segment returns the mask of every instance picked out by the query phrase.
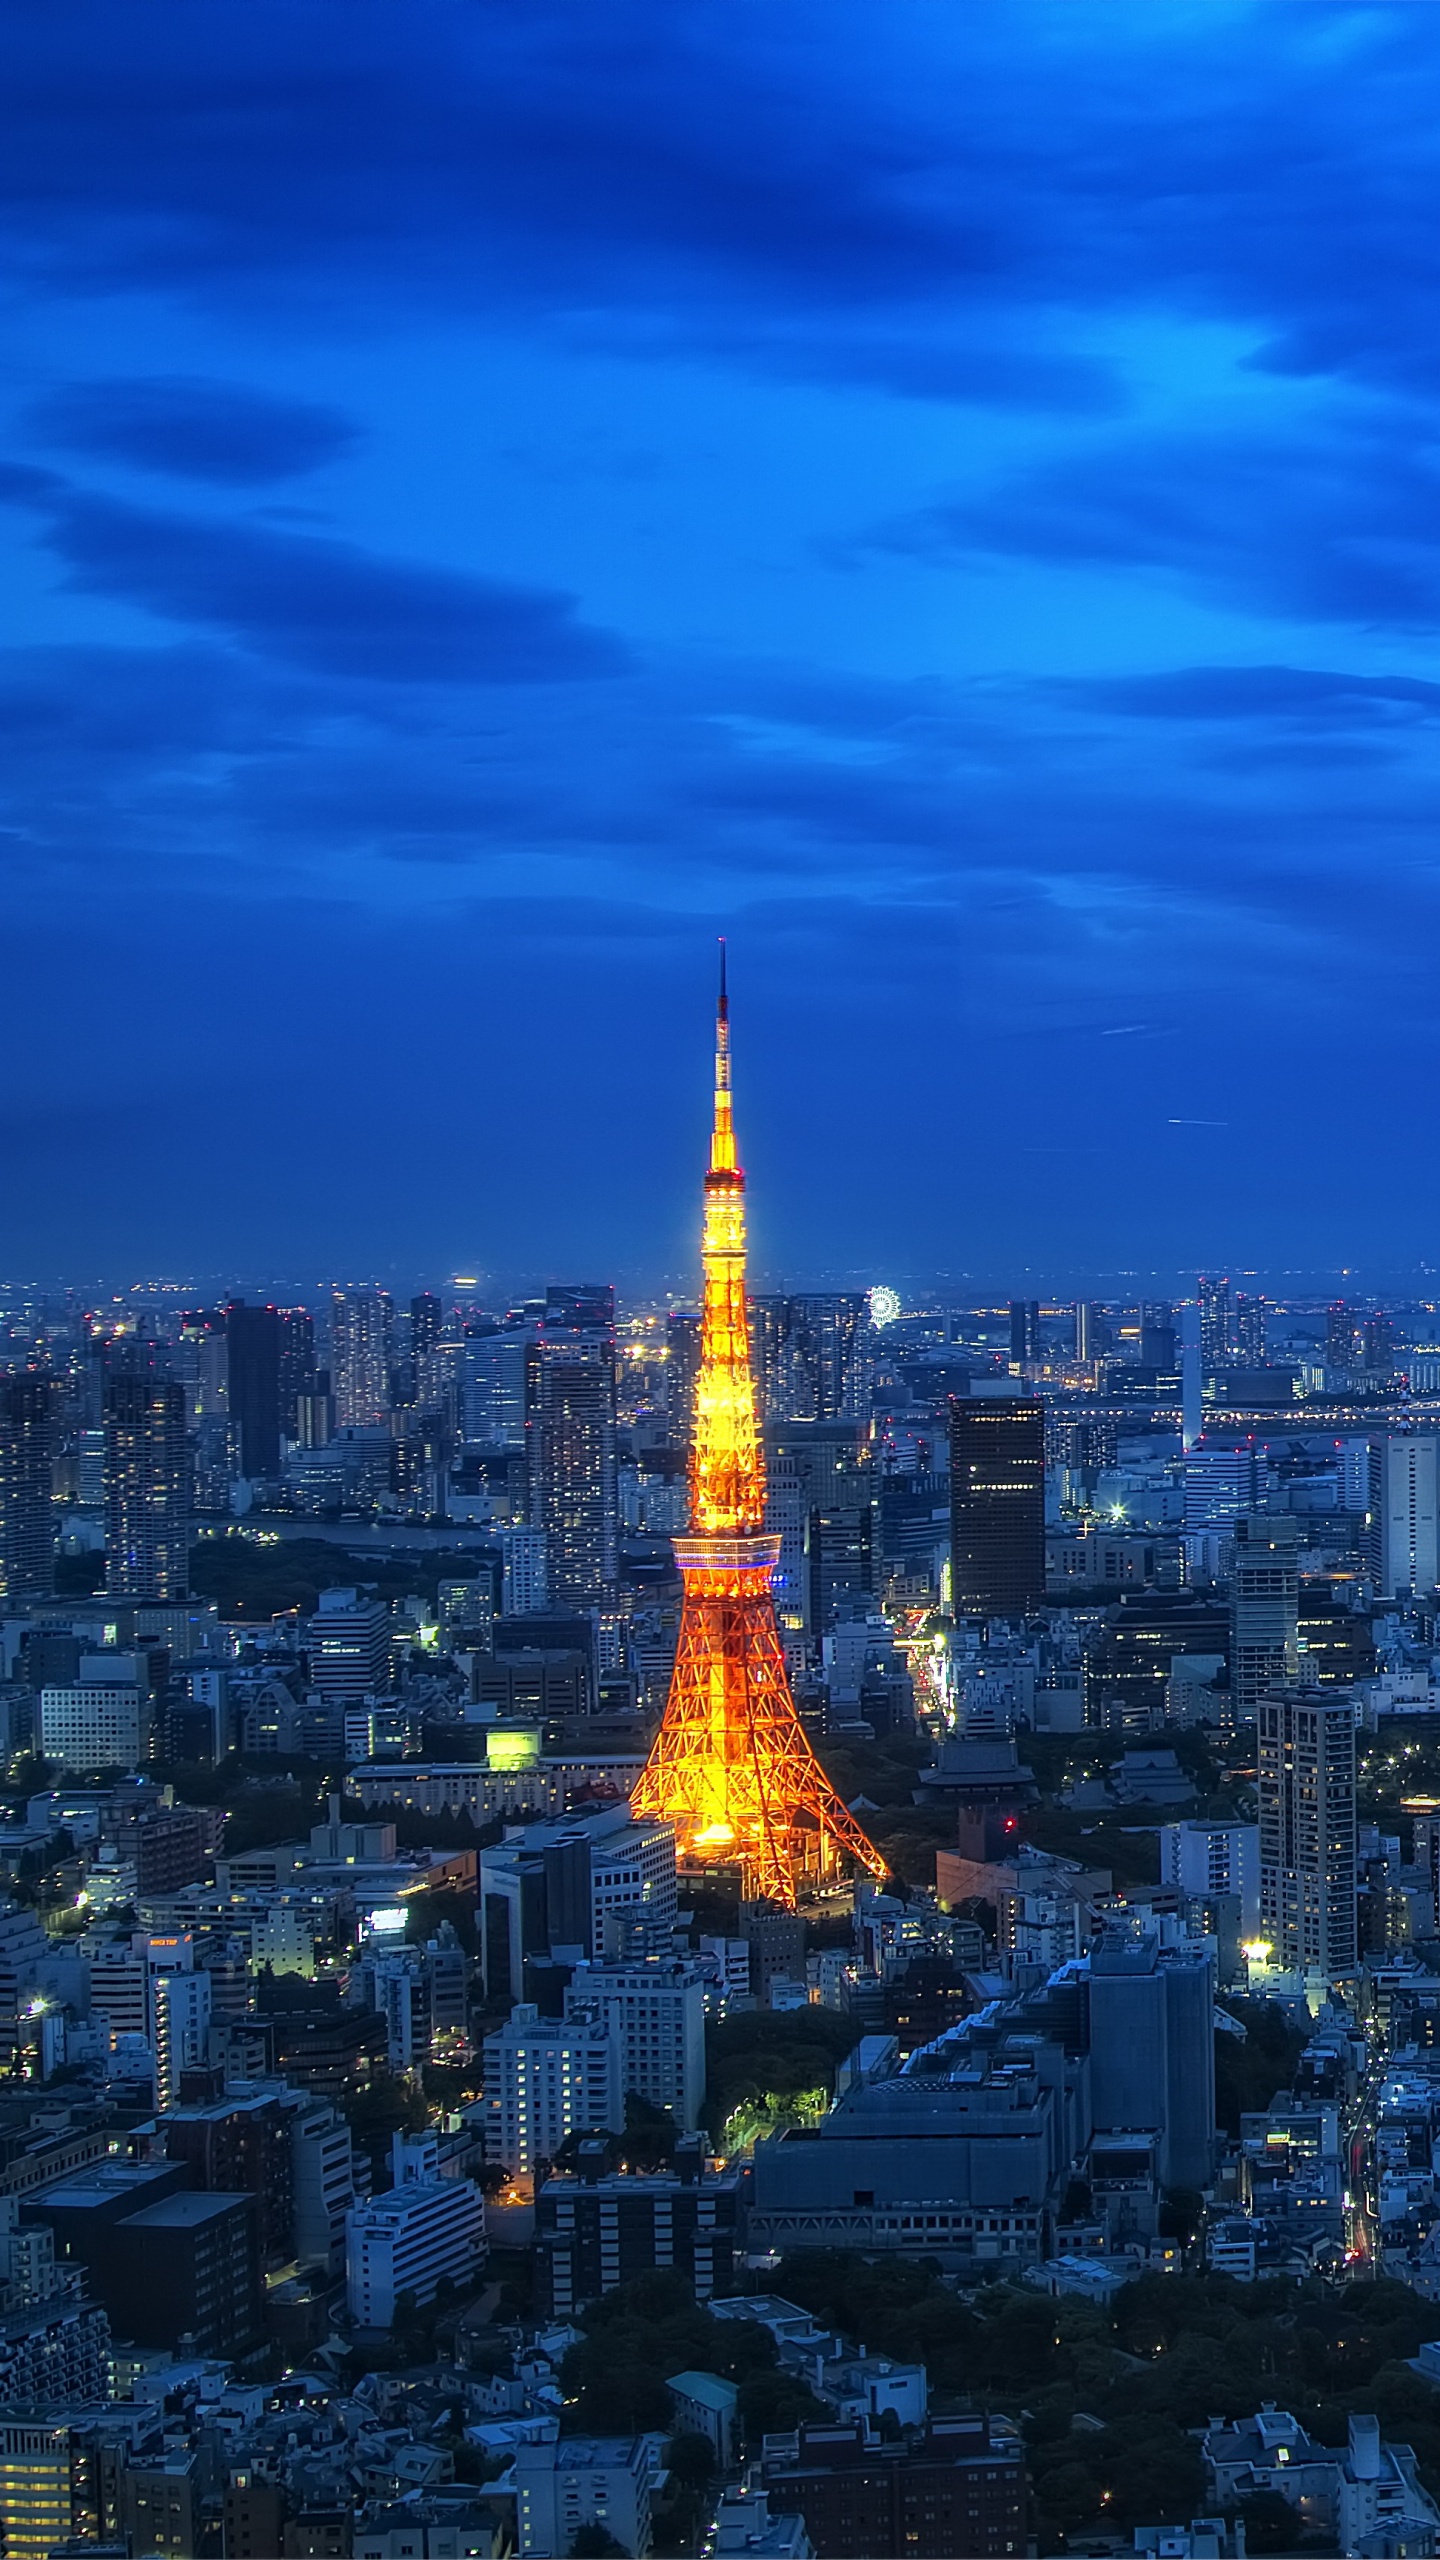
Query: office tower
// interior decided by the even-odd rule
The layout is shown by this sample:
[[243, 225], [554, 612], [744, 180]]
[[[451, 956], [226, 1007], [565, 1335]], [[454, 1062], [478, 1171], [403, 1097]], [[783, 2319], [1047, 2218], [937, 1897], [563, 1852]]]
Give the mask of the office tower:
[[1298, 1521], [1294, 1514], [1242, 1514], [1234, 1523], [1234, 1559], [1231, 1576], [1230, 1679], [1235, 1718], [1242, 1723], [1252, 1717], [1263, 1694], [1296, 1678], [1299, 1664], [1297, 1633], [1299, 1584], [1298, 1565]]
[[1106, 1729], [1142, 1733], [1160, 1730], [1170, 1719], [1173, 1691], [1183, 1662], [1194, 1661], [1196, 1678], [1215, 1678], [1223, 1671], [1230, 1631], [1225, 1604], [1200, 1592], [1125, 1592], [1088, 1649], [1088, 1718]]
[[336, 1425], [335, 1403], [330, 1388], [330, 1372], [321, 1370], [314, 1373], [298, 1390], [295, 1399], [293, 1437], [301, 1449], [319, 1449], [327, 1447], [333, 1441]]
[[281, 1434], [291, 1441], [299, 1441], [298, 1406], [301, 1396], [314, 1391], [315, 1367], [314, 1321], [308, 1309], [297, 1307], [277, 1309], [279, 1336], [279, 1401]]
[[1248, 1445], [1236, 1449], [1197, 1447], [1187, 1453], [1184, 1463], [1184, 1525], [1187, 1532], [1215, 1526], [1228, 1527], [1240, 1513], [1254, 1510], [1263, 1492], [1263, 1476], [1254, 1448]]
[[691, 1536], [674, 1543], [685, 1590], [675, 1664], [662, 1726], [632, 1798], [632, 1811], [674, 1823], [684, 1859], [741, 1867], [744, 1891], [793, 1904], [801, 1876], [832, 1874], [842, 1856], [880, 1874], [883, 1862], [825, 1777], [795, 1709], [781, 1647], [772, 1582], [780, 1541], [765, 1531], [765, 1456], [756, 1416], [746, 1308], [745, 1187], [733, 1130], [728, 1005], [722, 956], [710, 1164], [705, 1183], [702, 1353], [691, 1461]]
[[107, 1593], [110, 1597], [143, 1600], [181, 1600], [188, 1595], [189, 1488], [185, 1390], [178, 1382], [145, 1373], [111, 1375], [105, 1390]]
[[443, 1324], [443, 1309], [440, 1299], [432, 1293], [424, 1292], [412, 1297], [410, 1304], [410, 1350], [414, 1373], [415, 1402], [423, 1407], [436, 1403], [441, 1390], [439, 1351]]
[[1166, 1374], [1176, 1372], [1179, 1355], [1179, 1342], [1173, 1307], [1169, 1302], [1147, 1302], [1141, 1305], [1139, 1358], [1142, 1365]]
[[560, 1610], [613, 1607], [619, 1569], [619, 1507], [613, 1290], [605, 1286], [548, 1289], [543, 1330], [527, 1348], [525, 1363], [525, 1435], [528, 1524], [546, 1538], [551, 1605]]
[[386, 1423], [390, 1409], [390, 1301], [374, 1288], [347, 1287], [334, 1290], [332, 1301], [331, 1348], [331, 1379], [338, 1424], [364, 1426]]
[[1232, 1342], [1237, 1359], [1241, 1364], [1255, 1367], [1264, 1366], [1267, 1358], [1266, 1325], [1266, 1302], [1263, 1296], [1237, 1292], [1232, 1313]]
[[1368, 1444], [1368, 1465], [1371, 1562], [1378, 1594], [1387, 1598], [1426, 1594], [1434, 1590], [1440, 1575], [1440, 1445], [1435, 1435], [1419, 1434], [1381, 1438]]
[[1328, 1370], [1344, 1374], [1354, 1366], [1357, 1322], [1356, 1311], [1342, 1299], [1330, 1304], [1327, 1315], [1325, 1346], [1325, 1365]]
[[1010, 1332], [1010, 1360], [1012, 1365], [1023, 1367], [1039, 1361], [1041, 1357], [1039, 1301], [1011, 1301], [1009, 1310]]
[[320, 1593], [315, 1616], [310, 1620], [307, 1637], [311, 1684], [327, 1704], [359, 1703], [384, 1691], [389, 1684], [391, 1665], [391, 1637], [389, 1611], [383, 1601], [366, 1597], [354, 1589], [336, 1588]]
[[525, 1444], [525, 1374], [528, 1349], [539, 1337], [543, 1309], [538, 1306], [510, 1312], [500, 1324], [481, 1320], [466, 1327], [462, 1349], [463, 1430], [466, 1441], [483, 1448], [521, 1450]]
[[670, 1951], [677, 1904], [675, 1834], [667, 1822], [634, 1816], [631, 1805], [622, 1803], [531, 1826], [479, 1855], [478, 1902], [486, 1999], [521, 1996], [527, 1959], [569, 1947], [594, 1960], [641, 1958]]
[[47, 1372], [24, 1372], [0, 1380], [0, 1601], [11, 1603], [50, 1594], [54, 1581], [53, 1470], [58, 1448], [54, 1381]]
[[665, 1398], [667, 1429], [672, 1444], [689, 1448], [693, 1439], [695, 1404], [700, 1362], [702, 1319], [698, 1313], [671, 1310], [666, 1319], [666, 1365]]
[[1230, 1280], [1201, 1277], [1197, 1284], [1200, 1353], [1202, 1368], [1208, 1370], [1224, 1366], [1233, 1349]]
[[1374, 1675], [1377, 1667], [1375, 1643], [1369, 1612], [1354, 1609], [1324, 1576], [1301, 1583], [1297, 1622], [1297, 1644], [1304, 1687], [1351, 1686]]
[[619, 2012], [562, 2018], [542, 2017], [534, 2003], [518, 2002], [503, 2026], [483, 2039], [486, 2161], [498, 2161], [512, 2173], [532, 2173], [538, 2160], [552, 2158], [571, 2132], [619, 2132], [624, 2128], [623, 2035]]
[[1257, 1709], [1261, 1933], [1271, 1946], [1273, 1963], [1287, 1970], [1319, 1973], [1329, 1983], [1354, 1971], [1357, 1953], [1356, 1775], [1354, 1701], [1348, 1692], [1309, 1690], [1262, 1698]]
[[0, 2534], [7, 2560], [50, 2560], [50, 2553], [78, 2542], [96, 2543], [100, 2528], [98, 2500], [92, 2489], [79, 2430], [60, 2418], [29, 2413], [0, 2417]]
[[1098, 1312], [1089, 1302], [1077, 1301], [1073, 1309], [1074, 1331], [1074, 1354], [1077, 1362], [1088, 1362], [1098, 1356], [1097, 1334], [1102, 1329], [1097, 1323]]
[[1043, 1406], [1037, 1399], [951, 1400], [949, 1434], [951, 1471], [952, 1603], [956, 1615], [1019, 1617], [1043, 1604], [1045, 1594]]
[[678, 2128], [689, 2131], [698, 2124], [705, 2095], [705, 1981], [697, 1964], [674, 1957], [612, 1967], [588, 1965], [577, 1968], [565, 1992], [566, 2018], [615, 2016], [620, 2022], [622, 2095], [636, 2094], [656, 2108], [670, 2111]]
[[281, 1394], [281, 1329], [279, 1312], [272, 1306], [254, 1307], [235, 1300], [227, 1310], [227, 1375], [229, 1420], [238, 1432], [238, 1453], [241, 1476], [249, 1480], [278, 1478], [280, 1468]]
[[1214, 2029], [1214, 1964], [1208, 1951], [1162, 1950], [1154, 1932], [1136, 1929], [1107, 1929], [1093, 1946], [1089, 1961], [1089, 2033], [1091, 2112], [1096, 2135], [1149, 2132], [1157, 2136], [1157, 2170], [1162, 2185], [1204, 2188], [1213, 2174], [1215, 2137]]

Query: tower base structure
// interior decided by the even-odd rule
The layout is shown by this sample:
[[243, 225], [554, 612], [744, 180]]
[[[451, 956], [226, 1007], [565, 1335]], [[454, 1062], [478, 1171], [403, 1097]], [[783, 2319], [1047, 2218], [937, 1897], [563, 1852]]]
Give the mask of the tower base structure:
[[776, 1620], [772, 1588], [780, 1541], [775, 1536], [729, 1532], [675, 1540], [675, 1554], [684, 1582], [682, 1618], [665, 1718], [631, 1800], [637, 1812], [675, 1824], [679, 1860], [688, 1867], [739, 1867], [745, 1896], [794, 1906], [800, 1887], [823, 1884], [852, 1862], [878, 1877], [886, 1873], [884, 1861], [833, 1789], [802, 1726], [791, 1692]]

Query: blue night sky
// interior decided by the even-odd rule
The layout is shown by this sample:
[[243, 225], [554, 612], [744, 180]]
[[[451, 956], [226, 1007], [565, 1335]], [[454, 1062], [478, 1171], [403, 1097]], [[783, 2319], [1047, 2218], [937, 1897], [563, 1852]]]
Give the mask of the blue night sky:
[[762, 1263], [772, 1276], [1040, 1278], [1235, 1261], [1269, 1271], [1440, 1261], [1435, 740], [1440, 719], [1440, 15], [1427, 7], [913, 0], [604, 0], [604, 6], [87, 0], [4, 19], [6, 950], [0, 1162], [8, 1274], [684, 1272], [694, 1255], [715, 934], [731, 937], [739, 1118]]

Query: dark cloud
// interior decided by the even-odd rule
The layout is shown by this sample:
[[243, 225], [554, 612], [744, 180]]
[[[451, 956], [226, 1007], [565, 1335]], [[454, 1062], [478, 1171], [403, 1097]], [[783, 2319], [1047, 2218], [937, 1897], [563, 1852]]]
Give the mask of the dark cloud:
[[1049, 689], [1057, 698], [1140, 718], [1213, 723], [1278, 723], [1306, 730], [1408, 726], [1440, 720], [1440, 683], [1398, 675], [1370, 675], [1292, 666], [1240, 664], [1178, 668], [1119, 678], [1078, 678], [1055, 682]]
[[1432, 389], [1440, 366], [1440, 276], [1432, 214], [1440, 145], [1440, 64], [1425, 10], [1316, 0], [1302, 12], [1264, 1], [1222, 12], [1073, 11], [1054, 0], [1017, 0], [1002, 21], [912, 1], [800, 0], [782, 16], [755, 0], [712, 11], [625, 0], [586, 18], [555, 4], [430, 13], [423, 36], [376, 10], [351, 15], [342, 51], [321, 0], [295, 0], [280, 24], [220, 0], [199, 20], [177, 0], [88, 9], [81, 47], [71, 17], [15, 12], [6, 27], [9, 131], [0, 188], [19, 271], [83, 287], [131, 283], [263, 303], [274, 319], [377, 293], [386, 306], [527, 311], [633, 344], [683, 311], [690, 339], [745, 362], [875, 380], [921, 395], [1073, 406], [1103, 395], [1110, 365], [1076, 337], [1095, 310], [1185, 311], [1247, 330], [1257, 368]]
[[442, 568], [382, 558], [350, 543], [287, 533], [265, 524], [164, 513], [26, 478], [13, 494], [46, 506], [50, 540], [76, 590], [120, 599], [172, 620], [220, 632], [277, 661], [340, 678], [412, 683], [529, 684], [612, 676], [626, 667], [629, 654], [614, 636], [583, 624], [569, 597]]
[[1426, 632], [1440, 625], [1440, 457], [1414, 436], [1413, 425], [1366, 414], [1336, 414], [1283, 431], [1245, 432], [1218, 420], [1210, 432], [1118, 433], [1012, 476], [981, 495], [935, 506], [889, 528], [882, 537], [891, 547], [941, 561], [990, 553], [1058, 566], [1161, 572], [1201, 592], [1271, 614]]
[[279, 398], [239, 385], [183, 375], [91, 380], [61, 385], [31, 406], [23, 424], [40, 442], [162, 474], [220, 486], [257, 486], [307, 472], [345, 452], [357, 442], [357, 429], [341, 410], [325, 404]]

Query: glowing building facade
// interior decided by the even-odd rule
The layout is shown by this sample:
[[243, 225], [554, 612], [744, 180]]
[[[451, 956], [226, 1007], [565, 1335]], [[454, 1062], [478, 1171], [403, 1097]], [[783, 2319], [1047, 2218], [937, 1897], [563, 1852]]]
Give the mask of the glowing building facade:
[[765, 1473], [747, 1322], [744, 1174], [737, 1162], [732, 1114], [728, 1011], [722, 955], [713, 1134], [705, 1191], [703, 1314], [690, 1469], [691, 1535], [674, 1543], [684, 1585], [682, 1620], [671, 1687], [662, 1726], [632, 1799], [632, 1810], [674, 1823], [679, 1857], [689, 1864], [740, 1865], [746, 1894], [794, 1904], [798, 1886], [831, 1875], [843, 1858], [883, 1875], [884, 1862], [835, 1793], [813, 1753], [793, 1702], [778, 1633], [772, 1587], [780, 1540], [764, 1531]]

